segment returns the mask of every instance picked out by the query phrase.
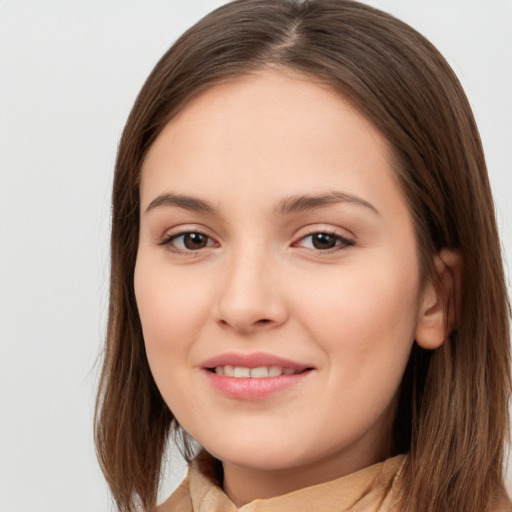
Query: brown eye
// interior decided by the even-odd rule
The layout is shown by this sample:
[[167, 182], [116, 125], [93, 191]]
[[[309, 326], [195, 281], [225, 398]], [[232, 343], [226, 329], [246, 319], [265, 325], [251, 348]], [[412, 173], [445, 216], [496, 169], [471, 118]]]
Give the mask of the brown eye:
[[338, 234], [326, 232], [315, 232], [317, 233], [312, 233], [302, 238], [297, 245], [308, 249], [312, 249], [318, 251], [325, 251], [341, 249], [354, 245], [354, 241], [348, 239]]
[[183, 244], [186, 249], [191, 250], [195, 250], [203, 248], [207, 246], [208, 242], [208, 237], [200, 233], [188, 233], [183, 236]]
[[311, 240], [312, 246], [316, 249], [321, 250], [325, 250], [333, 248], [339, 243], [340, 237], [332, 235], [325, 233], [318, 233], [311, 235]]
[[160, 244], [164, 245], [174, 252], [179, 252], [198, 251], [205, 248], [215, 246], [215, 242], [208, 236], [199, 232], [186, 232], [170, 236]]

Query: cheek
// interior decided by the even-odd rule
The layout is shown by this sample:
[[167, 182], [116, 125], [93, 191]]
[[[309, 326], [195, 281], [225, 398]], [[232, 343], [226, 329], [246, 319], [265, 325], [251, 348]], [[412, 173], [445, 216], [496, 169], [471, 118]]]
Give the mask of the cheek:
[[417, 303], [419, 280], [417, 268], [396, 258], [388, 261], [383, 257], [378, 264], [366, 265], [361, 262], [336, 269], [323, 276], [312, 276], [311, 282], [294, 291], [295, 297], [301, 297], [295, 303], [298, 309], [296, 316], [310, 335], [324, 351], [330, 362], [345, 362], [336, 366], [347, 374], [393, 372], [400, 374], [407, 360], [413, 340], [417, 319]]
[[183, 273], [163, 269], [149, 260], [145, 260], [142, 255], [137, 261], [134, 278], [135, 294], [147, 352], [152, 368], [158, 365], [158, 361], [167, 355], [174, 356], [167, 359], [167, 363], [179, 360], [175, 357], [185, 351], [192, 342], [206, 319], [206, 315], [209, 309], [207, 295], [200, 283], [196, 283]]
[[[337, 430], [355, 438], [382, 418], [385, 423], [389, 421], [394, 402], [409, 356], [413, 341], [416, 321], [417, 280], [414, 272], [408, 275], [392, 272], [388, 275], [353, 266], [348, 271], [338, 272], [337, 282], [332, 278], [323, 282], [317, 280], [310, 293], [303, 294], [297, 314], [303, 328], [323, 352], [323, 363], [328, 370], [321, 398], [315, 406], [321, 410], [333, 428], [325, 433], [337, 439]], [[297, 289], [295, 296], [300, 297]]]
[[199, 400], [189, 382], [190, 357], [192, 348], [198, 332], [200, 332], [210, 309], [204, 286], [179, 272], [173, 272], [165, 265], [160, 265], [150, 258], [146, 259], [141, 255], [137, 261], [134, 278], [135, 295], [143, 332], [146, 353], [151, 372], [162, 395], [169, 408], [178, 416], [184, 416], [182, 411], [188, 411], [190, 403]]

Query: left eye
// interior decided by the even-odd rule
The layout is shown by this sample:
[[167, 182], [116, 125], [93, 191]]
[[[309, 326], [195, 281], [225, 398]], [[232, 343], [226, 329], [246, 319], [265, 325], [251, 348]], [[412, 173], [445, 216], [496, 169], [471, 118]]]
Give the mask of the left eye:
[[314, 233], [306, 236], [301, 239], [298, 245], [308, 248], [316, 250], [327, 250], [332, 249], [338, 246], [348, 246], [353, 245], [353, 242], [339, 235], [328, 233], [322, 232]]
[[167, 240], [165, 241], [165, 245], [169, 245], [178, 250], [183, 251], [194, 251], [209, 247], [214, 245], [214, 241], [205, 234], [197, 232], [188, 232], [172, 236]]

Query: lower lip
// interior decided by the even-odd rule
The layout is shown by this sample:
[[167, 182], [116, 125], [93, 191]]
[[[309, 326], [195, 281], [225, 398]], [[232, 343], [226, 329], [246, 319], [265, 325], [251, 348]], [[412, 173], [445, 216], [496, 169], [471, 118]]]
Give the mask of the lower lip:
[[246, 400], [260, 400], [280, 392], [284, 391], [301, 383], [311, 372], [311, 370], [307, 370], [300, 373], [289, 375], [282, 375], [277, 377], [249, 378], [238, 378], [219, 375], [208, 370], [204, 370], [211, 385], [220, 393], [231, 398]]

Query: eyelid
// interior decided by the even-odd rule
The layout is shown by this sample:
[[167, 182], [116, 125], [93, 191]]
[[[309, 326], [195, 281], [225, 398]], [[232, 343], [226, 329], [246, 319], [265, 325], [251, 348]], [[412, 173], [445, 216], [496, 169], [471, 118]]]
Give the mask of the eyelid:
[[189, 223], [183, 223], [172, 226], [168, 226], [164, 229], [158, 231], [162, 234], [157, 235], [157, 243], [159, 244], [165, 240], [169, 240], [173, 237], [189, 233], [198, 233], [213, 239], [216, 237], [211, 234], [211, 230], [205, 226], [201, 224]]
[[311, 223], [303, 226], [299, 229], [296, 230], [296, 238], [298, 238], [309, 235], [317, 233], [326, 233], [330, 234], [351, 240], [355, 240], [357, 235], [347, 228], [326, 222], [317, 222], [315, 223]]
[[[166, 247], [171, 252], [178, 254], [197, 255], [205, 249], [209, 249], [219, 245], [216, 239], [207, 232], [208, 230], [196, 225], [187, 225], [183, 226], [179, 226], [166, 231], [156, 243], [157, 245]], [[204, 247], [196, 249], [182, 249], [172, 244], [172, 241], [184, 236], [188, 234], [198, 234], [205, 237], [209, 240], [208, 244]]]
[[342, 234], [341, 230], [331, 226], [328, 227], [319, 225], [317, 226], [308, 226], [306, 231], [298, 235], [292, 245], [295, 247], [301, 247], [300, 244], [304, 240], [317, 234], [325, 234], [336, 238], [342, 242], [337, 244], [334, 247], [326, 249], [320, 249], [303, 247], [304, 249], [316, 252], [322, 254], [326, 254], [343, 250], [356, 245], [355, 235], [346, 236], [346, 229]]
[[187, 231], [179, 233], [178, 233], [166, 236], [161, 242], [159, 242], [160, 245], [164, 245], [172, 241], [190, 234], [195, 234], [203, 236], [209, 239], [209, 240], [213, 240], [213, 238], [206, 234], [198, 231]]

